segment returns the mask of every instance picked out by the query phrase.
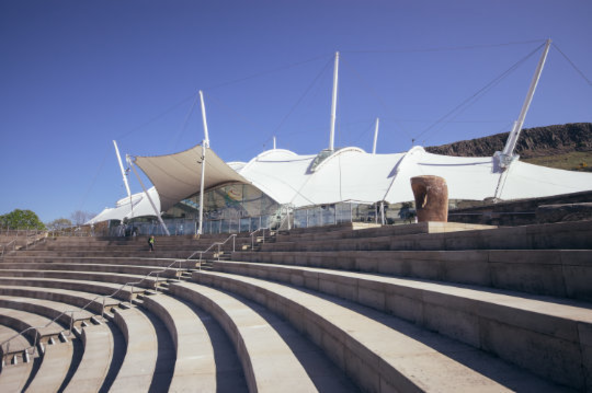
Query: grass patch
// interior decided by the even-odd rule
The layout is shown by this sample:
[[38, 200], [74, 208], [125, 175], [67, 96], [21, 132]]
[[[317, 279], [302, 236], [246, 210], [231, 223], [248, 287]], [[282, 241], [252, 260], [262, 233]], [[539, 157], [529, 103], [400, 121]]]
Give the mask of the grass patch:
[[592, 172], [592, 151], [586, 151], [584, 152], [574, 152], [562, 154], [540, 157], [524, 159], [521, 159], [521, 161], [537, 165], [567, 170]]

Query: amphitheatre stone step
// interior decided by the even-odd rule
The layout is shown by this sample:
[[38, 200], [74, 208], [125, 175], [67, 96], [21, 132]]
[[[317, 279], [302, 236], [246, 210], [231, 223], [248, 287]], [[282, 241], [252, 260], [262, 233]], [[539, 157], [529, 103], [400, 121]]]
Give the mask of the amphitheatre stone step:
[[261, 252], [280, 251], [365, 251], [388, 250], [461, 250], [484, 249], [592, 249], [592, 221], [583, 221], [532, 225], [516, 227], [502, 227], [495, 230], [482, 230], [436, 233], [425, 233], [396, 236], [389, 236], [328, 240], [319, 239], [314, 241], [302, 242], [278, 242], [261, 244]]
[[94, 257], [58, 257], [50, 253], [40, 253], [34, 256], [29, 256], [18, 254], [5, 258], [3, 262], [0, 262], [0, 269], [4, 266], [11, 268], [10, 266], [18, 265], [21, 267], [26, 267], [25, 263], [50, 264], [105, 264], [123, 266], [139, 266], [155, 268], [161, 268], [169, 266], [172, 268], [194, 268], [197, 262], [193, 260], [186, 261], [185, 258], [153, 258], [131, 257], [110, 257], [106, 256]]
[[391, 236], [396, 236], [431, 233], [443, 233], [464, 231], [496, 229], [497, 226], [470, 224], [447, 222], [423, 222], [414, 224], [391, 226], [378, 226], [360, 229], [354, 229], [350, 228], [326, 231], [318, 230], [313, 232], [309, 231], [290, 231], [276, 234], [275, 238], [277, 242], [292, 241], [308, 241], [321, 239], [326, 240], [330, 240], [352, 238], [361, 238]]
[[[150, 252], [146, 250], [141, 251], [127, 250], [126, 249], [119, 251], [114, 251], [110, 250], [106, 251], [86, 251], [82, 250], [74, 251], [57, 251], [35, 250], [21, 251], [12, 255], [19, 256], [35, 257], [42, 256], [46, 256], [50, 255], [55, 258], [72, 258], [76, 257], [80, 258], [97, 257], [124, 258], [136, 258], [140, 257], [145, 258], [167, 258], [186, 259], [195, 251], [169, 250], [165, 250], [155, 249], [155, 252]], [[208, 254], [213, 254], [213, 252]]]
[[[73, 238], [68, 241], [50, 241], [36, 245], [35, 249], [53, 251], [59, 250], [66, 251], [73, 251], [82, 249], [95, 251], [104, 250], [122, 250], [126, 249], [144, 251], [148, 251], [147, 239], [145, 236], [128, 240], [100, 240], [96, 238]], [[232, 247], [233, 242], [227, 235], [222, 238], [214, 239], [201, 239], [197, 240], [189, 239], [184, 239], [178, 236], [164, 237], [157, 237], [155, 242], [157, 247], [165, 249], [179, 249], [191, 252], [200, 249], [204, 249], [215, 243], [225, 243], [220, 247]], [[250, 243], [251, 239], [247, 234], [234, 238], [234, 244], [241, 244]]]
[[61, 289], [88, 292], [99, 295], [112, 296], [117, 299], [121, 299], [127, 301], [131, 301], [139, 293], [145, 292], [138, 288], [130, 289], [129, 286], [123, 287], [123, 285], [104, 282], [77, 280], [56, 279], [44, 278], [18, 277], [0, 277], [0, 287], [7, 286], [20, 286]]
[[[438, 392], [472, 390], [479, 385], [479, 390], [502, 391], [508, 390], [553, 391], [563, 389], [484, 352], [435, 333], [430, 332], [393, 316], [338, 298], [259, 279], [222, 273], [194, 272], [193, 277], [197, 282], [218, 287], [254, 299], [283, 316], [325, 350], [341, 368], [365, 390], [378, 391], [393, 390], [410, 391], [420, 390]], [[580, 375], [561, 375], [556, 382], [580, 389], [586, 386], [580, 369]]]
[[59, 391], [67, 377], [69, 371], [72, 366], [73, 346], [71, 342], [64, 343], [46, 344], [41, 362], [37, 371], [34, 376], [34, 378], [27, 387], [25, 392], [37, 393], [38, 392], [54, 392]]
[[336, 231], [359, 230], [382, 227], [382, 225], [376, 223], [354, 222], [345, 222], [337, 224], [323, 226], [304, 228], [293, 228], [288, 231], [283, 230], [281, 231], [277, 231], [277, 233], [282, 233], [289, 232], [294, 234], [323, 232], [324, 233]]
[[156, 366], [158, 358], [158, 341], [157, 334], [153, 325], [149, 319], [139, 310], [135, 308], [124, 310], [116, 309], [114, 321], [122, 332], [126, 341], [127, 349], [124, 360], [114, 381], [110, 389], [110, 392], [148, 391], [155, 376]]
[[225, 330], [228, 337], [232, 340], [242, 364], [250, 391], [291, 391], [295, 389], [302, 392], [315, 391], [351, 391], [356, 390], [326, 358], [320, 351], [303, 338], [282, 320], [265, 309], [250, 302], [222, 291], [193, 283], [182, 282], [171, 285], [170, 290], [174, 295], [198, 305], [211, 314]]
[[[37, 336], [37, 343], [46, 343], [48, 340], [57, 338], [61, 332], [65, 330], [65, 327], [51, 320], [51, 319], [34, 313], [18, 310], [2, 307], [0, 307], [0, 324], [7, 326], [19, 332], [22, 332], [27, 329], [32, 328], [24, 333], [32, 342]], [[13, 350], [11, 349], [5, 353], [9, 353]], [[3, 345], [3, 351], [7, 350]]]
[[155, 289], [157, 284], [156, 277], [148, 277], [140, 275], [122, 274], [117, 273], [101, 272], [70, 271], [60, 270], [45, 270], [23, 269], [0, 269], [0, 277], [5, 278], [11, 277], [16, 278], [37, 278], [41, 279], [74, 280], [124, 284], [129, 283], [133, 283], [137, 287]]
[[[24, 361], [22, 352], [31, 345], [24, 337], [19, 336], [17, 340], [12, 343], [14, 349], [20, 348], [20, 352], [16, 360], [16, 364], [12, 364], [12, 358], [6, 360], [6, 364], [3, 363], [0, 370], [0, 387], [2, 391], [11, 392], [21, 392], [30, 376], [33, 366], [33, 359], [31, 357], [29, 362]], [[0, 342], [3, 342], [8, 339], [19, 333], [15, 330], [5, 326], [0, 325]]]
[[592, 301], [592, 250], [462, 250], [458, 251], [394, 251], [284, 252], [234, 252], [231, 260], [240, 261], [268, 263], [282, 265], [293, 265], [345, 270], [459, 283], [520, 291], [528, 293]]
[[153, 273], [152, 276], [156, 276], [156, 271], [162, 277], [176, 278], [181, 274], [181, 270], [174, 268], [167, 269], [154, 267], [131, 265], [105, 264], [85, 263], [82, 264], [78, 263], [0, 263], [0, 270], [17, 270], [21, 269], [42, 271], [46, 270], [98, 272], [102, 272], [137, 275], [147, 275]]
[[[83, 252], [87, 253], [108, 254], [120, 254], [124, 253], [147, 254], [149, 255], [148, 245], [118, 246], [105, 247], [80, 245], [75, 247], [74, 246], [68, 247], [57, 246], [44, 248], [40, 247], [21, 251], [24, 253], [31, 253], [34, 251], [43, 252], [72, 253]], [[175, 251], [183, 254], [184, 255], [189, 255], [196, 251], [205, 249], [210, 245], [183, 246], [175, 245], [165, 246], [158, 244], [154, 249], [158, 251]], [[224, 247], [228, 249], [232, 248], [231, 244], [229, 247]]]
[[114, 346], [113, 336], [110, 329], [104, 324], [85, 326], [82, 331], [81, 339], [84, 345], [84, 352], [75, 373], [64, 390], [64, 392], [70, 392], [75, 393], [84, 391], [87, 392], [99, 392], [104, 382], [113, 358]]
[[144, 296], [142, 306], [160, 318], [167, 328], [175, 347], [176, 357], [173, 376], [169, 391], [216, 391], [216, 365], [213, 347], [206, 329], [200, 319], [188, 305], [167, 295]]
[[[565, 383], [563, 375], [573, 380], [585, 380], [587, 375], [592, 375], [592, 362], [587, 361], [585, 354], [592, 350], [592, 303], [570, 301], [540, 296], [528, 296], [514, 292], [497, 290], [493, 291], [474, 286], [449, 285], [442, 283], [405, 279], [353, 272], [333, 271], [325, 269], [230, 262], [217, 262], [214, 268], [223, 272], [288, 283], [342, 298], [388, 313], [477, 348], [483, 349], [542, 376], [550, 376], [555, 381]], [[507, 342], [513, 342], [510, 348]]]
[[[32, 346], [32, 341], [29, 341], [26, 337], [19, 335], [20, 331], [14, 329], [4, 325], [0, 325], [0, 343], [3, 343], [8, 340], [12, 339], [10, 343], [10, 347], [5, 343], [0, 350], [0, 355], [2, 355], [2, 365], [0, 368], [2, 372], [7, 366], [9, 369], [12, 364], [20, 364], [26, 362], [24, 351], [28, 349]], [[29, 350], [29, 360], [32, 360], [33, 356], [31, 353], [35, 351]], [[13, 355], [17, 357], [16, 359], [12, 359]], [[0, 376], [3, 375], [1, 371]], [[4, 356], [5, 354], [10, 356]]]
[[59, 321], [63, 326], [68, 327], [63, 333], [67, 339], [74, 337], [74, 332], [69, 332], [69, 327], [79, 327], [82, 321], [88, 321], [95, 315], [85, 310], [81, 310], [76, 307], [69, 304], [54, 301], [28, 298], [29, 299], [16, 298], [8, 296], [0, 295], [0, 307], [24, 311], [46, 317], [52, 320]]
[[[84, 307], [96, 314], [101, 314], [103, 310], [103, 296], [97, 294], [85, 292], [68, 290], [64, 289], [28, 287], [20, 286], [6, 286], [0, 285], [0, 295], [7, 296], [24, 298], [43, 299], [69, 304], [73, 307], [83, 308]], [[106, 311], [110, 311], [110, 309], [118, 305], [120, 302], [109, 297], [104, 304]]]
[[3, 391], [10, 392], [22, 392], [30, 376], [33, 367], [33, 363], [23, 363], [16, 366], [13, 366], [8, 369], [3, 370], [0, 374], [0, 386]]

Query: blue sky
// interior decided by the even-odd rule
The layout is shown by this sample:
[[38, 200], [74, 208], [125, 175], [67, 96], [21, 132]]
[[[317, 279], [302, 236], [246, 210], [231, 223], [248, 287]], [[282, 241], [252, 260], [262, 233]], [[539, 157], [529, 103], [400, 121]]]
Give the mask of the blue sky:
[[[123, 155], [160, 155], [184, 150], [200, 143], [204, 136], [199, 105], [193, 106], [198, 89], [204, 91], [211, 146], [226, 161], [247, 161], [272, 146], [271, 137], [276, 134], [278, 146], [303, 154], [314, 154], [328, 146], [334, 51], [341, 53], [336, 146], [357, 146], [371, 151], [375, 117], [381, 118], [378, 153], [400, 152], [409, 148], [412, 142], [429, 146], [508, 131], [518, 115], [541, 51], [536, 49], [549, 37], [554, 43], [524, 127], [592, 121], [592, 87], [555, 48], [559, 48], [588, 79], [592, 79], [592, 2], [587, 0], [456, 1], [334, 0], [262, 1], [116, 0], [94, 1], [72, 0], [0, 0], [0, 215], [18, 208], [34, 210], [44, 222], [69, 217], [76, 210], [97, 213], [126, 195], [112, 143], [115, 138]], [[444, 117], [519, 62], [519, 66], [470, 105]], [[131, 178], [132, 193], [142, 191], [138, 181]]]

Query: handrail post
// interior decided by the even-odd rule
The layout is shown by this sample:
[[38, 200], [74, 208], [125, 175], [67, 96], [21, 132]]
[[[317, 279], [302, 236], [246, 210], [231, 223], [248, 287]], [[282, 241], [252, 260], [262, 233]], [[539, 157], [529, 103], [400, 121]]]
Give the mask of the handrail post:
[[33, 347], [34, 349], [37, 345], [37, 341], [39, 332], [36, 329], [35, 331], [34, 340]]
[[217, 258], [218, 262], [220, 260], [221, 244], [222, 243], [218, 243], [217, 247], [218, 246]]
[[236, 242], [236, 235], [237, 234], [233, 235], [233, 254], [236, 250], [235, 248]]

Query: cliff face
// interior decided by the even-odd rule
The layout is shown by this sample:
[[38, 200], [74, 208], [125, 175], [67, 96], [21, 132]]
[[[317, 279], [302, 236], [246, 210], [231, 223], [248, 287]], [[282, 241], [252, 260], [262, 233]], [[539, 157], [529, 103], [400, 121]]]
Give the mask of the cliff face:
[[[523, 158], [532, 158], [567, 153], [575, 151], [592, 151], [592, 123], [572, 123], [574, 124], [557, 125], [525, 129], [521, 132], [515, 152]], [[432, 153], [455, 156], [490, 156], [503, 149], [509, 133], [502, 133], [486, 137], [465, 141], [461, 141], [450, 144], [426, 148], [425, 150]]]

